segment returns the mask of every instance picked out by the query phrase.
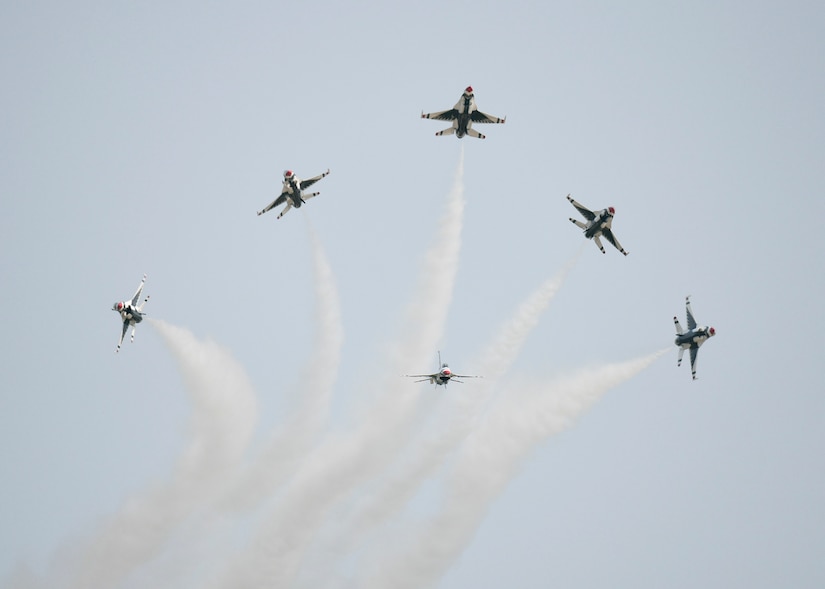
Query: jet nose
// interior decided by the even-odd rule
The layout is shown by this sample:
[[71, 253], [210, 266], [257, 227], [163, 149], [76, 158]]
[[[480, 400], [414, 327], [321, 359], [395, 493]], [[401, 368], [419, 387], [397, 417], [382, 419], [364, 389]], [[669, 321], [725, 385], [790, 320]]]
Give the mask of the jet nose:
[[716, 332], [715, 328], [714, 327], [710, 327], [709, 332], [710, 336], [714, 336]]

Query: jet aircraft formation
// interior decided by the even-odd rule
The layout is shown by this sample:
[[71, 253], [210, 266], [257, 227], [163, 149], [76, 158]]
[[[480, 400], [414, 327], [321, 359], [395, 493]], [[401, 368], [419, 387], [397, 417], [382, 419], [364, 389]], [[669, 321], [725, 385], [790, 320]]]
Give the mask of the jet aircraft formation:
[[[436, 132], [436, 136], [453, 135], [460, 139], [467, 135], [481, 139], [487, 137], [471, 127], [474, 123], [485, 124], [504, 124], [507, 117], [500, 118], [480, 111], [477, 106], [472, 86], [468, 86], [452, 109], [421, 114], [421, 118], [451, 122], [451, 127]], [[587, 239], [593, 240], [602, 253], [606, 253], [601, 241], [602, 237], [624, 255], [629, 255], [613, 234], [612, 225], [616, 210], [612, 206], [598, 210], [591, 210], [575, 200], [568, 194], [566, 198], [584, 218], [584, 222], [572, 218], [568, 219], [581, 229]], [[329, 174], [329, 168], [323, 173], [302, 181], [292, 170], [284, 171], [281, 194], [268, 205], [256, 213], [259, 216], [280, 205], [285, 205], [276, 218], [281, 219], [291, 208], [300, 208], [306, 201], [319, 195], [319, 192], [308, 193], [304, 191]], [[689, 296], [686, 300], [688, 331], [683, 330], [674, 316], [677, 334], [675, 342], [679, 349], [677, 366], [681, 365], [684, 350], [690, 350], [692, 378], [696, 380], [696, 357], [700, 346], [716, 333], [713, 327], [697, 326], [691, 310]], [[130, 302], [117, 302], [112, 309], [120, 313], [123, 324], [121, 336], [116, 351], [120, 350], [126, 331], [132, 326], [131, 341], [134, 341], [135, 326], [143, 320], [143, 307], [148, 297], [138, 306], [138, 302], [146, 279], [146, 274]], [[446, 363], [442, 363], [439, 350], [439, 372], [405, 377], [420, 378], [419, 382], [428, 381], [436, 385], [447, 385], [450, 381], [463, 382], [456, 378], [481, 378], [477, 376], [453, 374]]]

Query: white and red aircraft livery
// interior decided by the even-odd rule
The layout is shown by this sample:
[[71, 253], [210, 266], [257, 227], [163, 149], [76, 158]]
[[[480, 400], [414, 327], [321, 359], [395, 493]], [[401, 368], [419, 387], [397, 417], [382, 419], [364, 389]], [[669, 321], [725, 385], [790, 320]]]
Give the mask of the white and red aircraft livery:
[[686, 349], [690, 351], [690, 361], [691, 365], [692, 379], [696, 380], [697, 358], [699, 349], [703, 343], [716, 334], [715, 328], [703, 325], [698, 325], [695, 319], [691, 307], [689, 295], [686, 299], [686, 309], [687, 325], [688, 329], [684, 330], [680, 324], [677, 317], [673, 318], [676, 331], [675, 345], [679, 347], [677, 366], [681, 365], [683, 354]]
[[438, 361], [441, 369], [438, 372], [430, 374], [410, 375], [405, 375], [406, 377], [419, 378], [416, 382], [423, 382], [428, 381], [435, 385], [447, 385], [450, 381], [464, 384], [458, 378], [483, 378], [480, 376], [454, 374], [446, 363], [441, 362], [440, 350], [438, 353]]
[[286, 203], [285, 207], [279, 214], [277, 218], [279, 219], [285, 215], [292, 207], [299, 208], [309, 199], [321, 194], [319, 192], [309, 193], [303, 193], [304, 190], [329, 174], [329, 170], [317, 176], [306, 180], [302, 180], [295, 175], [291, 170], [285, 170], [282, 191], [282, 193], [272, 202], [256, 214], [260, 216], [273, 208], [282, 204]]
[[571, 198], [571, 196], [567, 195], [568, 200], [588, 222], [585, 223], [569, 217], [569, 220], [584, 231], [585, 237], [594, 241], [602, 253], [606, 253], [599, 237], [603, 237], [624, 255], [627, 256], [629, 252], [626, 251], [615, 237], [612, 231], [612, 223], [615, 213], [615, 208], [611, 206], [597, 211], [593, 211]]
[[136, 292], [130, 301], [126, 302], [117, 302], [113, 305], [112, 309], [119, 313], [123, 322], [122, 331], [118, 345], [115, 352], [119, 352], [125, 335], [130, 325], [132, 326], [131, 341], [132, 343], [134, 340], [136, 325], [142, 321], [144, 314], [142, 311], [144, 305], [149, 299], [149, 295], [138, 305], [139, 300], [146, 280], [146, 274], [144, 274], [141, 282]]
[[461, 98], [452, 109], [426, 114], [422, 112], [421, 118], [449, 121], [452, 121], [452, 126], [435, 134], [437, 136], [455, 134], [457, 138], [461, 138], [466, 134], [483, 140], [486, 136], [471, 128], [473, 123], [505, 123], [506, 117], [500, 118], [486, 114], [478, 110], [474, 99], [473, 88], [468, 85]]

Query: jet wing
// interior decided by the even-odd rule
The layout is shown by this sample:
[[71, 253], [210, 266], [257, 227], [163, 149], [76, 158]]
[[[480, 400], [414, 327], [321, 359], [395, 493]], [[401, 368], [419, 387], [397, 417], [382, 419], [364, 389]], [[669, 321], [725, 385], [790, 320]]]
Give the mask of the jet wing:
[[689, 297], [686, 297], [686, 307], [687, 321], [688, 329], [696, 329], [697, 325], [696, 321], [692, 312]]
[[453, 108], [453, 109], [437, 112], [424, 114], [422, 111], [421, 118], [441, 120], [450, 121], [457, 119], [459, 115], [458, 109]]
[[437, 382], [436, 378], [440, 375], [438, 374], [421, 374], [419, 375], [403, 375], [407, 377], [417, 378], [420, 379], [413, 382]]
[[567, 198], [572, 205], [578, 210], [581, 215], [591, 222], [595, 217], [595, 213], [583, 205], [579, 203], [570, 197], [570, 195], [567, 195]]
[[330, 170], [328, 169], [327, 171], [315, 177], [304, 180], [300, 182], [300, 189], [302, 190], [312, 185], [329, 174]]
[[263, 209], [256, 214], [260, 216], [273, 208], [278, 206], [282, 204], [287, 200], [288, 196], [288, 192], [284, 191], [281, 195]]
[[618, 250], [626, 256], [628, 253], [621, 245], [615, 237], [610, 229], [606, 228], [602, 230], [602, 235]]
[[476, 110], [471, 113], [470, 118], [474, 123], [505, 123], [506, 118], [499, 118]]
[[141, 293], [145, 283], [146, 277], [145, 273], [143, 277], [143, 278], [136, 292], [131, 301], [132, 306], [137, 306]]
[[698, 354], [699, 346], [694, 344], [690, 349], [690, 357], [692, 377], [695, 381], [696, 378], [696, 371]]
[[116, 352], [118, 352], [122, 345], [122, 343], [129, 326], [129, 322], [128, 320], [124, 320], [123, 322], [123, 326], [121, 336], [118, 344], [116, 350]]
[[482, 376], [472, 375], [468, 375], [452, 374], [452, 378], [483, 378]]

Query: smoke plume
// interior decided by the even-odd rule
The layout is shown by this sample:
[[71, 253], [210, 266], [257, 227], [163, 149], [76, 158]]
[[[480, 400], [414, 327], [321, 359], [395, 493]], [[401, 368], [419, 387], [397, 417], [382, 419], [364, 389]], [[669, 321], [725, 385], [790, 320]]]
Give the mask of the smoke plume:
[[453, 186], [448, 196], [444, 212], [440, 220], [437, 237], [425, 256], [420, 282], [405, 315], [400, 338], [391, 348], [387, 374], [379, 378], [378, 384], [382, 393], [357, 427], [351, 433], [330, 435], [306, 461], [292, 480], [275, 509], [245, 552], [235, 559], [228, 572], [215, 586], [221, 588], [244, 588], [264, 585], [285, 586], [296, 577], [304, 555], [332, 507], [354, 489], [385, 469], [413, 435], [417, 421], [418, 396], [391, 393], [399, 388], [398, 377], [410, 363], [422, 361], [431, 354], [442, 336], [458, 267], [464, 206], [463, 187], [463, 148]]
[[502, 398], [502, 404], [489, 413], [489, 418], [469, 436], [457, 455], [454, 468], [445, 481], [445, 499], [438, 513], [415, 532], [405, 536], [409, 539], [401, 550], [387, 555], [373, 555], [380, 564], [374, 568], [372, 575], [356, 583], [357, 587], [373, 588], [391, 586], [401, 588], [420, 588], [434, 585], [470, 542], [493, 500], [501, 493], [532, 449], [542, 440], [567, 428], [608, 390], [635, 376], [668, 350], [663, 350], [641, 358], [587, 370], [547, 385], [534, 385], [508, 391]]
[[236, 466], [241, 460], [253, 433], [257, 418], [256, 399], [245, 372], [228, 351], [210, 341], [199, 341], [187, 330], [150, 318], [149, 323], [157, 330], [179, 365], [192, 406], [192, 411], [187, 443], [172, 475], [168, 481], [128, 501], [120, 511], [108, 519], [83, 550], [72, 586], [81, 589], [107, 589], [117, 586], [139, 567], [157, 556], [176, 529], [201, 505], [214, 499], [219, 493], [227, 479], [234, 475]]

